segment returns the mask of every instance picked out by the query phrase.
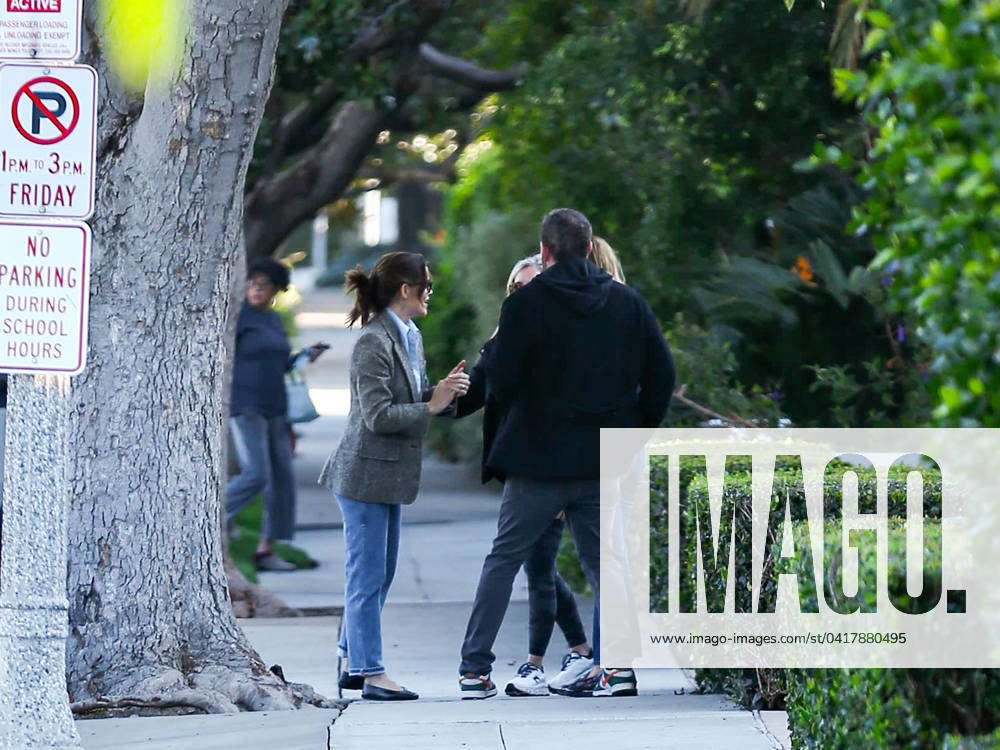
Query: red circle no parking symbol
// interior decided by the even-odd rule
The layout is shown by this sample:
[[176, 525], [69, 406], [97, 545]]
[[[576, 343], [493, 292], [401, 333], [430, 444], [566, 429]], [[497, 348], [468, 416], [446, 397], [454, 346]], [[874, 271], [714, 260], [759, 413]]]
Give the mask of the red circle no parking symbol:
[[70, 86], [62, 80], [49, 76], [42, 76], [29, 81], [19, 88], [13, 99], [11, 112], [14, 126], [22, 136], [34, 143], [44, 145], [58, 143], [71, 134], [79, 119], [80, 110], [78, 98]]

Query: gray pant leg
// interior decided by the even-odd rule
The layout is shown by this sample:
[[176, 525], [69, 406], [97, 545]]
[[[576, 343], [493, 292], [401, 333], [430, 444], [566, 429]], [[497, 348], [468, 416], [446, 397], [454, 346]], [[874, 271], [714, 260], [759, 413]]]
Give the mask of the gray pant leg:
[[270, 458], [268, 446], [268, 427], [266, 418], [255, 415], [239, 415], [230, 418], [229, 424], [240, 469], [240, 473], [232, 477], [227, 483], [226, 498], [226, 515], [227, 521], [231, 520], [270, 484]]
[[462, 662], [459, 673], [488, 674], [495, 658], [492, 648], [509, 604], [513, 581], [519, 568], [527, 558], [531, 549], [567, 501], [563, 482], [555, 481], [544, 482], [521, 477], [508, 477], [505, 483], [497, 534], [491, 551], [484, 563], [462, 649]]
[[284, 417], [268, 418], [268, 440], [270, 467], [270, 481], [266, 488], [264, 496], [264, 511], [261, 535], [263, 539], [291, 540], [294, 535], [296, 500], [295, 478], [292, 463], [293, 459], [289, 426]]
[[566, 508], [567, 521], [574, 540], [583, 570], [594, 592], [595, 598], [592, 641], [595, 665], [600, 663], [600, 637], [599, 633], [600, 609], [600, 485], [598, 480], [581, 480], [573, 483], [572, 498]]

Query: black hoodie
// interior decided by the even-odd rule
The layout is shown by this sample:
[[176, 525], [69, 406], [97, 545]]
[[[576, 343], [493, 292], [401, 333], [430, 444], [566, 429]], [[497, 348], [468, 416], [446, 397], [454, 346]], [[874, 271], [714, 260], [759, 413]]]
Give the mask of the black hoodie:
[[587, 259], [571, 258], [556, 263], [504, 302], [495, 343], [484, 353], [487, 387], [505, 414], [485, 463], [494, 472], [543, 479], [584, 479], [599, 478], [599, 428], [604, 427], [657, 427], [666, 414], [675, 379], [672, 357], [651, 309], [633, 289], [618, 283]]

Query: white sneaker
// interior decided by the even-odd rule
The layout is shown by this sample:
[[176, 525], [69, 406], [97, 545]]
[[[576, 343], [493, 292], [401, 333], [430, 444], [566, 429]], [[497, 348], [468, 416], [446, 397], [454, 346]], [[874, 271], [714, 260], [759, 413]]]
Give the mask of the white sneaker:
[[593, 665], [593, 659], [571, 650], [563, 657], [561, 671], [548, 681], [548, 687], [552, 690], [565, 688], [574, 683], [591, 669]]
[[548, 685], [542, 668], [527, 661], [518, 668], [516, 676], [507, 684], [505, 691], [508, 696], [547, 696], [549, 692]]

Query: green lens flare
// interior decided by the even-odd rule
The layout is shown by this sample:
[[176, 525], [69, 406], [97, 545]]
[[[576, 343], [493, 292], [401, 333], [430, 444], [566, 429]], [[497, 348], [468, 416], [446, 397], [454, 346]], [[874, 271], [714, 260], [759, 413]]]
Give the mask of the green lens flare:
[[112, 70], [129, 89], [142, 91], [149, 82], [168, 82], [175, 75], [181, 62], [188, 22], [188, 6], [186, 0], [99, 0], [102, 44]]

